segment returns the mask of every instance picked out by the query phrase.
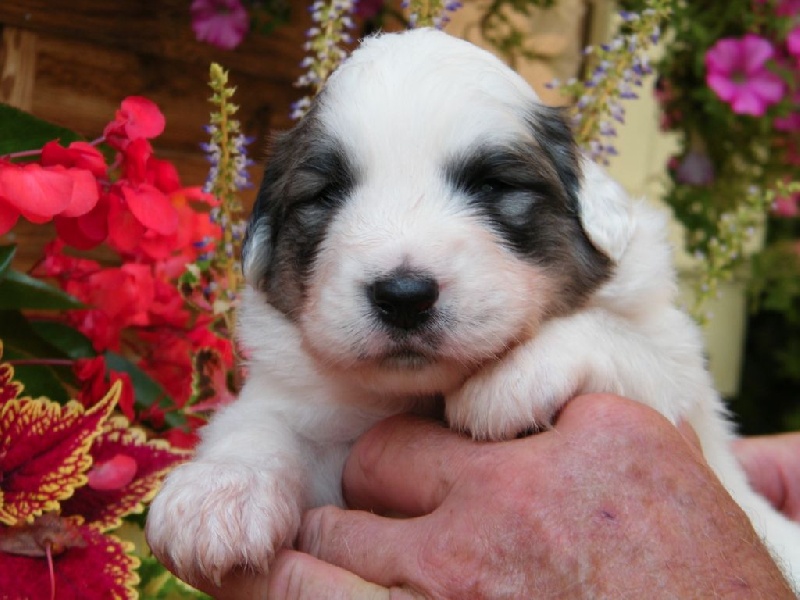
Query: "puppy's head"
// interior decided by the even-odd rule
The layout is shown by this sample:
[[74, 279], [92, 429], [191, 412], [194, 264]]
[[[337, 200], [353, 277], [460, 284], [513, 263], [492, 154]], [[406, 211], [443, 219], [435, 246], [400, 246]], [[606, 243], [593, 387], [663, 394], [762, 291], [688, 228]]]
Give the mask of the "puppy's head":
[[419, 394], [449, 391], [486, 361], [532, 335], [543, 319], [576, 310], [610, 274], [619, 243], [603, 226], [588, 226], [582, 219], [583, 164], [561, 112], [542, 105], [528, 84], [494, 57], [468, 43], [428, 29], [368, 39], [331, 77], [307, 115], [294, 129], [276, 138], [245, 241], [244, 266], [248, 284], [262, 292], [260, 297], [295, 323], [309, 352], [324, 366], [388, 393]]

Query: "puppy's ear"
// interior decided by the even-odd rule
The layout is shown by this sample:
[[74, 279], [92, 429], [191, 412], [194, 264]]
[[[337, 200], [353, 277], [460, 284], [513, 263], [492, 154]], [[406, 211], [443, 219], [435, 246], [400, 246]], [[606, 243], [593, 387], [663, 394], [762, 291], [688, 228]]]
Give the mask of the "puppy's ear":
[[269, 157], [252, 212], [246, 228], [242, 249], [242, 263], [245, 280], [253, 287], [261, 287], [274, 252], [275, 228], [279, 221], [280, 201], [285, 183], [283, 176], [288, 165], [286, 163], [290, 161], [287, 149], [289, 145], [288, 133], [279, 134], [271, 141]]
[[533, 110], [531, 124], [539, 145], [553, 163], [561, 183], [568, 195], [572, 209], [579, 214], [582, 227], [594, 246], [615, 262], [621, 258], [633, 233], [633, 220], [630, 201], [625, 192], [604, 170], [582, 154], [576, 144], [565, 110], [561, 108], [538, 105]]
[[579, 197], [581, 222], [585, 231], [593, 244], [615, 262], [621, 259], [631, 239], [635, 227], [631, 201], [625, 190], [606, 173], [604, 169], [585, 156], [582, 160], [582, 179]]
[[580, 154], [563, 108], [546, 106], [538, 103], [533, 106], [529, 118], [530, 126], [539, 147], [547, 156], [555, 169], [563, 189], [566, 191], [570, 204], [570, 209], [577, 212], [579, 208], [578, 195], [580, 187]]

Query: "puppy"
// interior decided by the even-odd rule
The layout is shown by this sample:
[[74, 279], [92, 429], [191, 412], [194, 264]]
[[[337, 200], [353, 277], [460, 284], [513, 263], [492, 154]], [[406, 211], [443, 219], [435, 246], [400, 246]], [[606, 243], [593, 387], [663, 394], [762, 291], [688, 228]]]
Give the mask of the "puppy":
[[340, 482], [344, 460], [354, 440], [380, 419], [409, 410], [431, 410], [443, 396], [449, 426], [481, 439], [502, 440], [549, 426], [562, 404], [580, 392], [613, 392], [643, 401], [674, 421], [685, 418], [699, 435], [706, 458], [795, 582], [800, 580], [800, 528], [780, 516], [750, 489], [728, 446], [733, 435], [704, 364], [701, 337], [692, 320], [675, 307], [676, 288], [663, 215], [630, 199], [600, 168], [581, 155], [561, 112], [543, 105], [528, 85], [498, 59], [466, 42], [430, 29], [369, 38], [331, 77], [303, 121], [275, 140], [244, 243], [245, 288], [239, 318], [239, 338], [249, 357], [249, 377], [238, 398], [206, 426], [194, 460], [173, 470], [150, 508], [146, 534], [154, 552], [185, 580], [219, 579], [235, 565], [265, 571], [278, 547], [292, 544], [304, 509], [327, 504], [343, 505]]

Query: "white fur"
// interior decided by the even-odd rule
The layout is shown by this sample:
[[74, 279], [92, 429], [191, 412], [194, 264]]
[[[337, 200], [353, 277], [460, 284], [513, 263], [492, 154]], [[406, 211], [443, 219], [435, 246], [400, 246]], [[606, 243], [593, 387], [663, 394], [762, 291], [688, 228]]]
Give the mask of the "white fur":
[[[202, 575], [217, 579], [237, 564], [264, 571], [278, 546], [292, 543], [302, 510], [327, 503], [342, 504], [339, 478], [351, 442], [377, 421], [391, 414], [432, 406], [434, 394], [444, 394], [449, 424], [478, 438], [505, 439], [536, 425], [547, 426], [565, 401], [581, 392], [614, 392], [641, 400], [674, 421], [687, 418], [697, 432], [712, 468], [749, 515], [790, 577], [800, 582], [800, 528], [781, 517], [751, 491], [728, 446], [733, 435], [702, 359], [702, 342], [694, 322], [674, 307], [676, 291], [663, 214], [633, 201], [597, 166], [585, 160], [581, 195], [582, 223], [590, 239], [616, 263], [613, 277], [592, 294], [584, 308], [567, 316], [548, 317], [558, 289], [553, 275], [508, 251], [442, 177], [437, 161], [488, 140], [501, 141], [531, 140], [521, 115], [537, 97], [523, 80], [488, 53], [437, 32], [423, 30], [369, 39], [329, 80], [318, 116], [343, 145], [360, 173], [359, 184], [330, 224], [310, 276], [306, 301], [294, 322], [269, 304], [253, 286], [245, 290], [239, 324], [240, 340], [250, 354], [249, 377], [238, 400], [213, 418], [193, 461], [174, 470], [150, 508], [147, 531], [154, 552], [190, 581]], [[365, 316], [363, 284], [401, 265], [426, 270], [440, 282], [438, 305], [450, 318], [440, 343], [433, 349], [424, 337], [413, 338], [417, 348], [432, 359], [416, 369], [388, 368], [384, 359], [393, 342]], [[457, 102], [451, 101], [451, 88], [464, 89]]]

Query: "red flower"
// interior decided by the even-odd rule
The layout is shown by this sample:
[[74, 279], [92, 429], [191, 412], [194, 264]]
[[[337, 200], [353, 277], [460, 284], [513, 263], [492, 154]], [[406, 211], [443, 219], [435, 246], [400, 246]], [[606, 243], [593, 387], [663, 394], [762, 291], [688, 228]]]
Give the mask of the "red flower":
[[86, 214], [95, 206], [99, 198], [99, 193], [97, 183], [91, 171], [80, 168], [67, 168], [61, 165], [45, 167], [34, 162], [22, 165], [0, 160], [0, 234], [6, 233], [16, 222], [20, 214], [35, 223], [45, 223], [57, 215], [74, 217]]
[[108, 196], [103, 196], [98, 202], [93, 209], [83, 216], [75, 218], [55, 218], [56, 231], [60, 239], [71, 246], [84, 250], [92, 249], [107, 239], [108, 235], [108, 219], [109, 205]]
[[78, 399], [85, 408], [90, 408], [100, 401], [110, 387], [119, 381], [122, 386], [118, 403], [118, 407], [129, 420], [134, 420], [134, 391], [130, 376], [126, 373], [107, 370], [104, 356], [76, 360], [73, 366], [73, 370], [81, 385]]
[[77, 263], [78, 268], [71, 270], [70, 266], [80, 259], [59, 256], [60, 246], [52, 245], [47, 248], [48, 255], [43, 264], [44, 275], [57, 276], [63, 289], [92, 308], [69, 311], [66, 320], [92, 340], [95, 349], [98, 353], [108, 348], [119, 349], [123, 329], [132, 326], [146, 326], [150, 324], [149, 310], [155, 296], [155, 283], [151, 266], [126, 262], [123, 266], [104, 269], [92, 261]]
[[200, 439], [195, 430], [186, 430], [174, 428], [165, 433], [165, 439], [169, 442], [172, 447], [189, 450], [194, 448], [199, 443]]
[[191, 391], [192, 369], [192, 358], [193, 347], [183, 331], [162, 328], [157, 330], [139, 332], [140, 339], [150, 347], [159, 349], [157, 355], [143, 357], [138, 366], [154, 379], [159, 382], [170, 397], [176, 407], [183, 407], [189, 399]]
[[151, 269], [148, 265], [125, 263], [121, 267], [99, 270], [81, 281], [68, 281], [65, 290], [91, 306], [102, 309], [120, 329], [133, 325], [149, 325], [149, 307], [154, 297], [154, 282]]
[[108, 169], [104, 156], [96, 147], [89, 143], [80, 141], [72, 142], [68, 147], [64, 148], [55, 141], [45, 143], [42, 149], [40, 161], [43, 166], [52, 166], [59, 165], [70, 168], [78, 168], [88, 170], [98, 179], [106, 178]]
[[115, 119], [106, 126], [104, 133], [107, 143], [118, 149], [123, 149], [132, 141], [142, 138], [147, 139], [155, 138], [163, 132], [165, 125], [165, 118], [156, 104], [147, 98], [136, 96], [129, 96], [122, 101], [120, 109], [116, 111]]
[[175, 166], [170, 162], [151, 156], [147, 162], [146, 167], [146, 180], [152, 184], [158, 189], [167, 194], [171, 194], [181, 189], [182, 187], [179, 175]]
[[105, 394], [108, 389], [108, 385], [106, 381], [106, 365], [104, 356], [99, 356], [91, 358], [79, 359], [73, 363], [73, 371], [80, 384], [80, 390], [78, 399], [84, 407], [88, 409], [96, 404]]
[[121, 185], [121, 191], [129, 210], [144, 227], [162, 235], [169, 235], [175, 232], [178, 226], [178, 214], [167, 195], [154, 186], [148, 183], [142, 183], [137, 186]]

